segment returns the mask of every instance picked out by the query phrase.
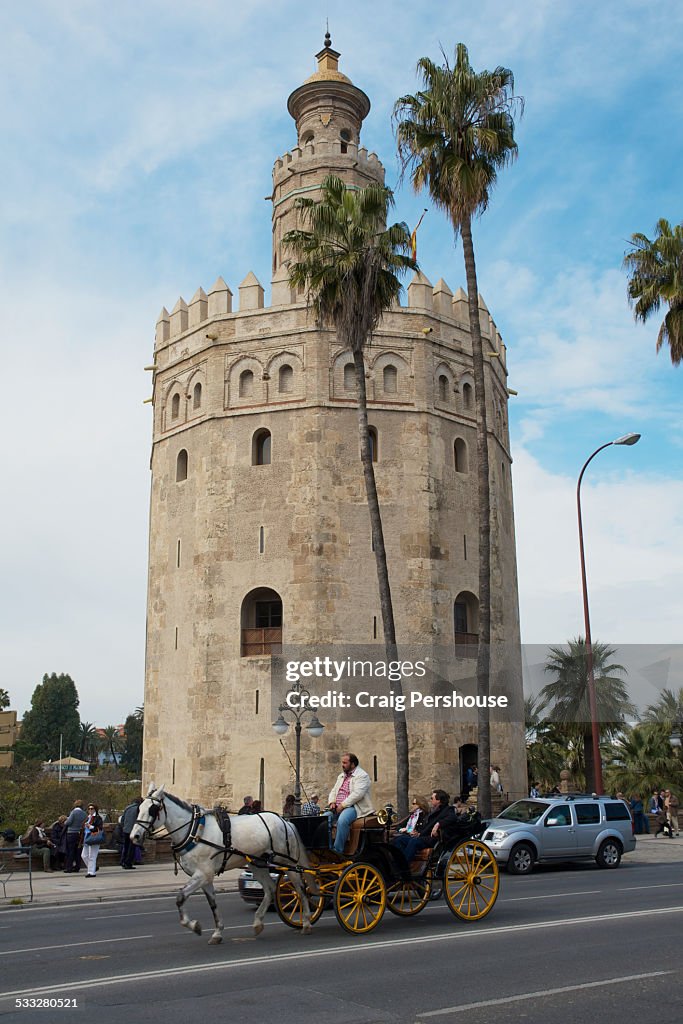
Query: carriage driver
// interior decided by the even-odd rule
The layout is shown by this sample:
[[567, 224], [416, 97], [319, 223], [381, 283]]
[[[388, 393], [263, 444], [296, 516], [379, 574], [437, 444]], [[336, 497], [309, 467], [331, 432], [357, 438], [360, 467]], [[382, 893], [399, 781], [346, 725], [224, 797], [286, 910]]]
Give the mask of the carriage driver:
[[328, 818], [330, 826], [336, 821], [337, 827], [336, 836], [333, 848], [337, 853], [342, 854], [353, 822], [356, 818], [371, 814], [374, 810], [370, 794], [371, 783], [369, 775], [359, 767], [359, 760], [354, 753], [344, 753], [341, 763], [342, 769], [330, 794], [328, 808], [324, 813]]

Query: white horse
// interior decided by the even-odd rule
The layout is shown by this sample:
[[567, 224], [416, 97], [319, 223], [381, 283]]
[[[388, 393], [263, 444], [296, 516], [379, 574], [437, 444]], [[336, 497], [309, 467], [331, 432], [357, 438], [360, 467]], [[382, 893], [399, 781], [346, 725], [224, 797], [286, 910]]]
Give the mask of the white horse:
[[248, 866], [264, 888], [264, 898], [256, 910], [253, 924], [255, 936], [263, 930], [263, 918], [274, 897], [275, 887], [267, 865], [279, 865], [292, 868], [288, 875], [301, 900], [304, 916], [303, 933], [311, 932], [310, 911], [300, 868], [308, 868], [307, 855], [297, 831], [291, 824], [272, 812], [249, 815], [229, 815], [231, 833], [228, 847], [215, 813], [188, 803], [152, 784], [145, 799], [139, 807], [138, 818], [131, 832], [131, 842], [141, 845], [146, 834], [155, 839], [167, 834], [171, 839], [174, 853], [183, 871], [190, 876], [190, 882], [182, 888], [176, 899], [181, 925], [200, 935], [202, 930], [198, 920], [190, 920], [182, 906], [189, 897], [202, 888], [212, 910], [215, 925], [210, 944], [221, 943], [224, 925], [217, 906], [213, 882], [214, 876], [224, 871]]

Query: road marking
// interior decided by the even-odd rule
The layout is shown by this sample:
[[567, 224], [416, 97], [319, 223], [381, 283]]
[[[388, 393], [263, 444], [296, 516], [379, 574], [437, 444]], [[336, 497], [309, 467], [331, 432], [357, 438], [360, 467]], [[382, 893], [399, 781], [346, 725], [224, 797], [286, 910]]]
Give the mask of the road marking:
[[568, 927], [572, 925], [601, 924], [612, 921], [631, 921], [643, 917], [683, 914], [683, 907], [668, 907], [656, 909], [562, 919], [545, 922], [482, 928], [467, 932], [463, 930], [415, 936], [410, 938], [349, 943], [316, 950], [309, 949], [291, 953], [279, 953], [244, 958], [232, 961], [200, 965], [196, 963], [154, 970], [79, 980], [72, 980], [67, 984], [0, 992], [0, 998], [6, 998], [49, 993], [56, 995], [62, 992], [73, 992], [74, 988], [83, 989], [98, 988], [146, 980], [156, 980], [188, 974], [193, 975], [218, 971], [228, 971], [243, 967], [302, 960], [309, 962], [313, 959], [340, 955], [349, 956], [355, 953], [369, 955], [372, 951], [434, 943], [455, 942], [473, 938], [490, 938], [510, 934]]
[[153, 935], [138, 935], [129, 937], [113, 938], [107, 938], [99, 940], [93, 940], [55, 945], [8, 950], [0, 952], [0, 956], [6, 956], [31, 952], [73, 948], [98, 944], [129, 941], [153, 938]]
[[652, 885], [648, 885], [633, 887], [621, 888], [616, 891], [627, 891], [648, 890], [656, 888], [683, 886], [683, 882], [677, 882], [673, 883], [664, 883]]
[[603, 891], [601, 890], [588, 890], [583, 891], [564, 893], [559, 893], [544, 895], [507, 898], [501, 900], [500, 902], [511, 902], [535, 900], [547, 899], [551, 898], [554, 899], [564, 897], [568, 897], [587, 894], [597, 894]]
[[644, 974], [619, 977], [593, 982], [585, 983], [510, 996], [457, 1006], [453, 1006], [418, 1014], [418, 1021], [428, 1018], [470, 1011], [491, 1006], [506, 1005], [513, 1002], [518, 1002], [602, 987], [669, 975], [673, 974], [673, 971], [657, 971]]

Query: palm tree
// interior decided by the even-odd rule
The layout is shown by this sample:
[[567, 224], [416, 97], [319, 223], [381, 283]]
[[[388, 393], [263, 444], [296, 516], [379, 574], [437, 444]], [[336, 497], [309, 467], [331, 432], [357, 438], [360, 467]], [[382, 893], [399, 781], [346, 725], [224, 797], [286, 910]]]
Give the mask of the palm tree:
[[[513, 114], [522, 101], [514, 97], [513, 72], [503, 67], [477, 73], [470, 64], [467, 48], [460, 42], [455, 50], [455, 65], [451, 68], [445, 56], [442, 67], [423, 57], [416, 66], [424, 88], [418, 93], [401, 97], [394, 106], [399, 153], [405, 170], [410, 167], [411, 182], [417, 192], [426, 186], [434, 203], [448, 215], [456, 236], [462, 236], [467, 284], [470, 330], [472, 340], [477, 432], [479, 547], [479, 642], [477, 662], [477, 692], [480, 697], [489, 696], [491, 619], [490, 614], [490, 486], [487, 417], [483, 353], [479, 317], [479, 299], [471, 220], [486, 210], [498, 171], [517, 157]], [[481, 779], [488, 777], [490, 761], [490, 734], [489, 709], [480, 707], [478, 717], [478, 768]], [[480, 812], [489, 817], [491, 810], [489, 786], [480, 787]]]
[[[595, 777], [592, 744], [591, 715], [588, 688], [588, 669], [586, 644], [582, 636], [569, 641], [568, 647], [550, 647], [544, 670], [555, 675], [555, 679], [542, 688], [540, 695], [546, 707], [550, 707], [548, 719], [564, 727], [577, 729], [582, 737], [585, 773], [588, 788], [595, 789]], [[635, 716], [636, 708], [630, 699], [627, 687], [618, 674], [626, 674], [625, 667], [611, 662], [616, 650], [603, 643], [593, 642], [592, 649], [598, 720], [601, 733], [607, 736], [613, 735], [624, 726], [627, 716]]]
[[0, 688], [0, 710], [2, 710], [9, 707], [10, 703], [10, 699], [8, 691], [6, 689]]
[[668, 740], [669, 730], [661, 724], [643, 723], [621, 732], [609, 748], [607, 762], [607, 775], [610, 787], [628, 794], [638, 794], [644, 799], [655, 789], [659, 790], [663, 784], [680, 787], [683, 777], [681, 762], [673, 753]]
[[93, 724], [88, 722], [81, 722], [79, 726], [79, 751], [78, 758], [86, 760], [93, 760], [95, 756], [97, 747], [98, 735], [97, 730]]
[[683, 729], [683, 686], [677, 692], [667, 688], [663, 689], [658, 701], [648, 707], [643, 716], [643, 721], [647, 723], [659, 724], [670, 733], [674, 731]]
[[117, 755], [122, 751], [123, 747], [122, 741], [118, 727], [110, 725], [101, 730], [103, 738], [102, 748], [106, 750], [107, 746], [112, 757], [112, 763], [117, 766], [119, 762]]
[[[309, 302], [320, 323], [334, 326], [340, 344], [352, 352], [355, 370], [360, 448], [377, 571], [384, 639], [388, 660], [396, 660], [396, 635], [383, 530], [374, 472], [368, 425], [364, 351], [383, 314], [398, 298], [401, 288], [398, 274], [418, 266], [410, 257], [410, 232], [405, 224], [386, 225], [388, 213], [393, 204], [393, 192], [379, 183], [352, 190], [338, 177], [328, 176], [321, 184], [321, 200], [299, 198], [296, 204], [306, 228], [288, 232], [283, 240], [297, 260], [288, 267], [291, 286], [306, 289]], [[408, 812], [409, 771], [407, 726], [404, 714], [396, 713], [394, 717], [397, 766], [397, 799], [400, 816]], [[392, 691], [401, 694], [401, 683], [391, 683]]]
[[674, 365], [680, 364], [683, 359], [683, 224], [672, 227], [666, 219], [660, 219], [657, 224], [653, 241], [640, 232], [631, 236], [631, 250], [624, 255], [624, 266], [631, 274], [628, 285], [628, 298], [634, 309], [635, 319], [645, 322], [654, 313], [658, 312], [663, 301], [669, 307], [659, 330], [657, 341], [657, 352], [668, 341], [671, 360]]

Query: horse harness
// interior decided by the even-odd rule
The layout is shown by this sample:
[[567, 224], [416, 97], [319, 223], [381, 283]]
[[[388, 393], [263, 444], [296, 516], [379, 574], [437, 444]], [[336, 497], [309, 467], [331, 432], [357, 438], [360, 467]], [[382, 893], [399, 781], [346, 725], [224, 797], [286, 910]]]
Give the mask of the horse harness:
[[[291, 862], [292, 868], [297, 868], [297, 859], [291, 855], [289, 831], [285, 824], [285, 840], [287, 853], [275, 853], [273, 847], [273, 838], [268, 824], [260, 813], [252, 816], [260, 818], [268, 834], [271, 845], [271, 849], [269, 858], [251, 856], [232, 846], [230, 813], [224, 806], [216, 805], [212, 812], [205, 812], [201, 806], [192, 804], [192, 816], [189, 826], [185, 823], [172, 830], [166, 829], [167, 834], [172, 837], [175, 832], [187, 827], [189, 832], [178, 844], [171, 839], [176, 875], [178, 871], [178, 864], [181, 854], [190, 852], [198, 845], [206, 845], [216, 850], [211, 858], [222, 856], [221, 866], [215, 872], [218, 876], [225, 871], [227, 863], [231, 856], [237, 856], [258, 867], [271, 867], [271, 858], [277, 857]], [[150, 797], [150, 822], [136, 821], [152, 839], [158, 838], [153, 827], [162, 809], [166, 813], [165, 801]], [[218, 845], [203, 837], [207, 813], [215, 817], [223, 838], [223, 845]]]

